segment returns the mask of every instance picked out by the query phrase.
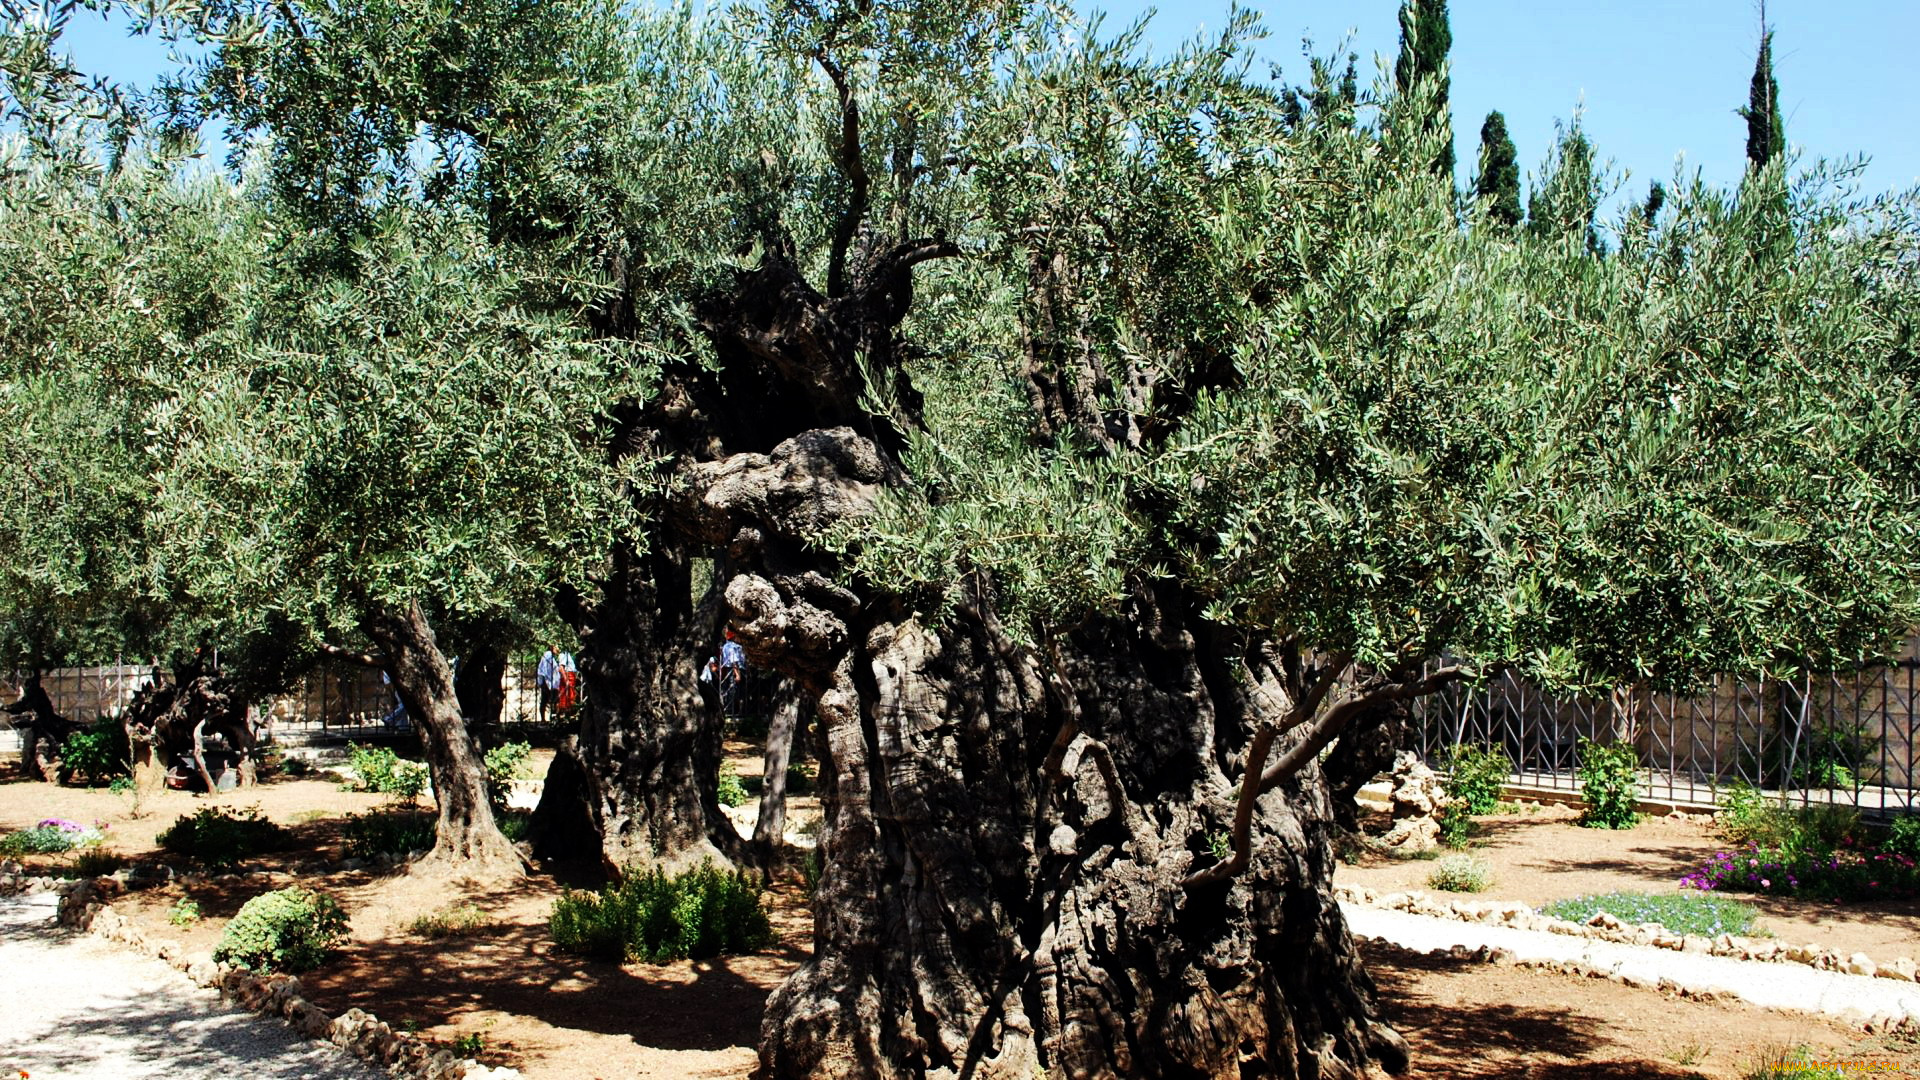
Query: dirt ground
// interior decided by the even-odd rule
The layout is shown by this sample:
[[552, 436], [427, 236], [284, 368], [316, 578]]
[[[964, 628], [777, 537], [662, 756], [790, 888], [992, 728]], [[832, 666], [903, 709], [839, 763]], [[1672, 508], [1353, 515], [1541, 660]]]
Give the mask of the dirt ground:
[[[559, 954], [549, 943], [545, 921], [561, 889], [592, 884], [586, 871], [544, 868], [511, 890], [466, 896], [389, 871], [337, 872], [299, 879], [336, 894], [352, 916], [352, 941], [336, 961], [302, 978], [305, 994], [332, 1012], [356, 1006], [443, 1043], [474, 1035], [483, 1042], [482, 1061], [516, 1067], [532, 1080], [747, 1076], [752, 1071], [764, 997], [808, 953], [812, 920], [797, 881], [783, 878], [770, 893], [779, 941], [763, 954], [661, 965], [602, 963]], [[1614, 1080], [1695, 1077], [1738, 1080], [1763, 1048], [1805, 1046], [1819, 1053], [1898, 1062], [1920, 1077], [1920, 1048], [1871, 1041], [1836, 1023], [1729, 1003], [1701, 1003], [1601, 981], [1431, 957], [1371, 944], [1364, 949], [1388, 1016], [1415, 1050], [1415, 1077], [1538, 1078], [1579, 1075]], [[108, 824], [108, 851], [152, 861], [154, 836], [178, 817], [208, 804], [254, 806], [294, 831], [297, 848], [248, 863], [249, 877], [177, 883], [128, 895], [120, 904], [150, 933], [211, 949], [227, 919], [253, 894], [294, 881], [293, 868], [340, 857], [340, 819], [381, 805], [381, 796], [338, 791], [334, 780], [273, 780], [254, 789], [209, 797], [173, 792], [148, 797], [137, 819], [126, 796], [19, 781], [0, 782], [0, 829], [22, 828], [48, 816]], [[1698, 828], [1657, 822], [1628, 834], [1595, 834], [1572, 828], [1549, 813], [1489, 821], [1482, 853], [1495, 865], [1500, 895], [1534, 902], [1616, 887], [1659, 888], [1705, 840]], [[486, 926], [469, 936], [431, 941], [407, 931], [412, 920], [464, 899], [486, 912]], [[1383, 889], [1422, 882], [1430, 862], [1383, 863], [1340, 869], [1341, 880]], [[1875, 917], [1821, 909], [1803, 924], [1868, 929]], [[166, 915], [182, 896], [199, 902], [204, 917], [188, 928], [169, 926]], [[750, 746], [728, 746], [738, 774], [757, 773]], [[1889, 913], [1911, 927], [1918, 911]], [[1803, 925], [1783, 915], [1775, 927]]]
[[[1493, 887], [1472, 898], [1523, 902], [1536, 906], [1563, 899], [1616, 891], [1680, 892], [1679, 878], [1728, 846], [1702, 817], [1666, 817], [1644, 820], [1632, 830], [1612, 831], [1577, 827], [1578, 810], [1560, 806], [1523, 807], [1521, 813], [1478, 817], [1470, 851], [1485, 860], [1493, 872]], [[1920, 959], [1920, 900], [1838, 903], [1725, 894], [1759, 909], [1758, 930], [1795, 944], [1817, 943], [1848, 955], [1860, 951], [1881, 962], [1904, 956]], [[1434, 865], [1432, 861], [1368, 855], [1355, 864], [1343, 864], [1336, 873], [1338, 883], [1382, 891], [1431, 890], [1425, 882]], [[1370, 822], [1384, 828], [1386, 815], [1381, 811]]]

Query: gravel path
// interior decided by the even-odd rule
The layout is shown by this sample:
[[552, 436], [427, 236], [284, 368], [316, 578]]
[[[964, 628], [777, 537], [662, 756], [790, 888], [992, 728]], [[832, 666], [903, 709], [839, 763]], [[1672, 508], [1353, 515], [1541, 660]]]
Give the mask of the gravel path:
[[0, 1057], [0, 1077], [64, 1078], [202, 1080], [297, 1080], [379, 1080], [382, 1074], [363, 1066], [330, 1045], [300, 1038], [285, 1024], [232, 1009], [221, 1002], [216, 991], [197, 987], [164, 963], [53, 925], [55, 898], [51, 893], [0, 898]]
[[1751, 961], [1609, 942], [1546, 932], [1458, 921], [1342, 902], [1342, 910], [1354, 935], [1388, 941], [1423, 953], [1454, 946], [1506, 948], [1520, 960], [1577, 961], [1652, 985], [1664, 978], [1686, 989], [1724, 991], [1761, 1006], [1830, 1014], [1856, 1020], [1883, 1016], [1920, 1018], [1920, 984], [1817, 970], [1800, 964]]

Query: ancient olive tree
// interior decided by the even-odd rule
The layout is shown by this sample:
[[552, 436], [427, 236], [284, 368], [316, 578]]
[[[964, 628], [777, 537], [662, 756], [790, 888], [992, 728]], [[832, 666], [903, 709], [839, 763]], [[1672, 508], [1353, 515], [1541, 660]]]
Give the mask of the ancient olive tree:
[[[552, 57], [611, 25], [618, 60], [524, 87], [468, 75], [472, 34], [541, 17], [510, 5], [451, 15], [352, 82], [325, 50], [385, 47], [315, 13], [235, 42], [273, 60], [228, 83], [278, 139], [276, 185], [412, 169], [421, 130], [463, 164], [445, 178], [337, 190], [303, 222], [393, 221], [318, 262], [340, 280], [288, 288], [292, 316], [260, 304], [248, 359], [162, 419], [180, 448], [170, 511], [221, 542], [196, 575], [235, 588], [257, 573], [308, 619], [403, 647], [386, 620], [505, 595], [505, 528], [470, 493], [557, 464], [624, 476], [618, 531], [595, 578], [551, 571], [608, 698], [568, 757], [576, 814], [609, 860], [700, 850], [714, 824], [697, 776], [705, 731], [687, 706], [705, 619], [720, 616], [816, 705], [825, 819], [813, 955], [768, 1001], [760, 1050], [772, 1076], [1346, 1076], [1405, 1062], [1331, 897], [1331, 786], [1364, 765], [1396, 703], [1505, 666], [1561, 686], [1861, 659], [1916, 617], [1915, 224], [1910, 202], [1844, 206], [1809, 185], [1766, 205], [1693, 186], [1604, 260], [1590, 251], [1584, 211], [1537, 235], [1460, 228], [1434, 136], [1385, 85], [1364, 100], [1316, 84], [1311, 114], [1247, 74], [1250, 22], [1159, 61], [1043, 8], [899, 2], [762, 4], [679, 22], [626, 12], [537, 39]], [[506, 415], [538, 415], [508, 372], [547, 363], [619, 348], [644, 353], [649, 379], [615, 387], [606, 425], [490, 425], [469, 403], [492, 392]], [[559, 249], [596, 285], [572, 322], [508, 298], [570, 295], [542, 285]], [[1755, 260], [1745, 238], [1762, 228], [1794, 237], [1795, 260]], [[569, 526], [539, 548], [576, 552], [603, 538]], [[716, 590], [694, 597], [690, 562], [710, 554]], [[536, 138], [521, 93], [556, 94]], [[360, 167], [320, 151], [342, 129]], [[273, 509], [222, 520], [221, 505]]]
[[[1915, 615], [1913, 220], [1905, 205], [1842, 207], [1811, 191], [1789, 211], [1803, 250], [1791, 275], [1748, 259], [1741, 238], [1774, 211], [1697, 188], [1676, 196], [1660, 234], [1602, 261], [1580, 231], [1510, 238], [1457, 228], [1452, 191], [1426, 168], [1438, 147], [1405, 119], [1360, 126], [1290, 119], [1261, 85], [1242, 78], [1232, 37], [1155, 64], [1095, 39], [1029, 25], [992, 58], [996, 77], [946, 112], [891, 83], [907, 8], [876, 5], [781, 25], [831, 88], [829, 207], [859, 216], [803, 248], [776, 247], [700, 310], [723, 371], [747, 376], [691, 399], [704, 416], [745, 408], [759, 422], [683, 468], [677, 521], [728, 546], [730, 616], [757, 661], [777, 666], [818, 695], [827, 819], [814, 956], [768, 1002], [761, 1055], [773, 1075], [1350, 1075], [1403, 1061], [1330, 896], [1328, 768], [1371, 740], [1391, 704], [1506, 666], [1557, 685], [1684, 678], [1695, 671], [1850, 662], [1873, 654]], [[958, 161], [956, 187], [921, 203], [912, 182]], [[927, 143], [883, 125], [910, 113]]]
[[425, 217], [397, 205], [383, 210], [322, 279], [297, 268], [301, 239], [278, 233], [261, 217], [241, 213], [233, 224], [287, 248], [262, 252], [235, 318], [231, 353], [186, 356], [166, 375], [175, 394], [153, 414], [157, 556], [180, 591], [236, 611], [273, 611], [302, 624], [329, 650], [386, 669], [419, 729], [439, 810], [436, 844], [427, 862], [473, 878], [518, 871], [519, 857], [496, 828], [475, 743], [462, 717], [448, 657], [435, 633], [436, 623], [538, 613], [555, 584], [583, 574], [621, 520], [614, 482], [591, 440], [613, 357], [565, 324], [520, 309], [515, 299], [528, 280], [488, 250], [478, 228]]

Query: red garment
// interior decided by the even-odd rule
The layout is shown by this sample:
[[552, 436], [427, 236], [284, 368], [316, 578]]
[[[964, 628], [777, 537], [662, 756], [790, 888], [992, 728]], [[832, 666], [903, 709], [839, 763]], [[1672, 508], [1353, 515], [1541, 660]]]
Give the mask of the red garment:
[[557, 690], [555, 708], [561, 711], [570, 710], [578, 704], [578, 674], [573, 671], [562, 671], [560, 685]]

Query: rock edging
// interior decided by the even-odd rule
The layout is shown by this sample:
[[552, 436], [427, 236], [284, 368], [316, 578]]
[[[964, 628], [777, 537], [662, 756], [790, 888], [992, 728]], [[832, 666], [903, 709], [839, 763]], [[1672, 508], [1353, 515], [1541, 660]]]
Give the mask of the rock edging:
[[1379, 893], [1363, 888], [1336, 885], [1335, 896], [1342, 901], [1415, 914], [1524, 929], [1745, 960], [1802, 964], [1820, 970], [1920, 983], [1920, 964], [1906, 956], [1878, 964], [1861, 952], [1846, 956], [1817, 944], [1793, 945], [1775, 940], [1729, 935], [1708, 938], [1697, 935], [1681, 935], [1655, 923], [1628, 924], [1606, 912], [1597, 913], [1584, 924], [1550, 917], [1521, 902], [1438, 900], [1420, 891]]
[[[1446, 956], [1465, 962], [1530, 969], [1556, 974], [1602, 979], [1630, 987], [1654, 990], [1663, 994], [1704, 1003], [1738, 1002], [1738, 995], [1716, 990], [1692, 988], [1664, 977], [1656, 979], [1579, 960], [1520, 959], [1509, 949], [1482, 945], [1476, 948], [1459, 945], [1423, 950], [1399, 944], [1383, 938], [1370, 940], [1395, 950], [1429, 956]], [[1920, 1020], [1888, 1014], [1870, 1016], [1854, 1013], [1855, 1021], [1866, 1033], [1920, 1035]]]
[[280, 1018], [306, 1037], [330, 1042], [356, 1057], [410, 1080], [516, 1080], [521, 1074], [507, 1067], [490, 1068], [445, 1049], [435, 1049], [412, 1033], [397, 1030], [365, 1011], [354, 1007], [334, 1017], [301, 995], [299, 978], [287, 974], [258, 975], [214, 960], [210, 951], [188, 952], [183, 944], [173, 939], [150, 938], [109, 902], [126, 891], [123, 883], [110, 877], [76, 880], [0, 873], [0, 894], [53, 892], [59, 896], [56, 920], [61, 925], [93, 934], [165, 962], [199, 985], [215, 989], [229, 1002], [260, 1015]]

